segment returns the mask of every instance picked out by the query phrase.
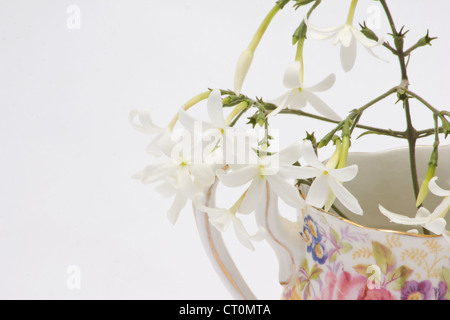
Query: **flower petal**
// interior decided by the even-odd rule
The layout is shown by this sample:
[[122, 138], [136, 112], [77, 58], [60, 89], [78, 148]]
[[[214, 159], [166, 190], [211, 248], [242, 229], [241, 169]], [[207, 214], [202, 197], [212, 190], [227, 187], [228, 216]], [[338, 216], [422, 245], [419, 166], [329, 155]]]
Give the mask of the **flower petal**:
[[164, 181], [164, 182], [159, 185], [160, 186], [155, 187], [155, 190], [164, 197], [171, 197], [175, 195], [177, 190], [176, 191], [176, 187], [173, 184], [168, 181]]
[[177, 175], [177, 185], [180, 191], [188, 198], [192, 199], [197, 192], [198, 194], [198, 191], [192, 179], [188, 169], [187, 168], [183, 168], [180, 170], [178, 170]]
[[195, 124], [201, 122], [201, 120], [199, 120], [193, 117], [186, 111], [183, 108], [179, 110], [178, 115], [179, 122], [183, 125], [183, 127], [190, 131], [193, 131], [195, 127]]
[[324, 79], [315, 85], [310, 87], [304, 87], [304, 90], [306, 90], [310, 92], [322, 92], [330, 89], [334, 84], [336, 80], [336, 78], [335, 74], [330, 74]]
[[302, 86], [301, 79], [300, 80], [301, 62], [299, 61], [295, 61], [286, 69], [283, 80], [284, 86], [290, 89], [299, 88]]
[[309, 165], [322, 171], [325, 171], [326, 169], [325, 165], [321, 162], [319, 161], [311, 143], [308, 139], [303, 142], [302, 151], [302, 157], [307, 163]]
[[225, 126], [225, 121], [223, 113], [223, 106], [222, 101], [221, 94], [220, 90], [216, 89], [210, 93], [210, 94], [207, 101], [207, 109], [209, 117], [214, 125], [219, 128], [224, 128]]
[[271, 103], [278, 107], [270, 113], [269, 113], [268, 117], [274, 116], [276, 115], [285, 108], [287, 107], [286, 102], [289, 96], [290, 92], [291, 91], [288, 91], [281, 96], [273, 100], [269, 101]]
[[356, 47], [356, 41], [352, 36], [352, 39], [349, 46], [347, 47], [346, 47], [342, 45], [340, 49], [340, 55], [341, 63], [342, 67], [345, 72], [349, 72], [353, 67], [355, 63], [356, 57], [357, 48]]
[[162, 133], [158, 134], [146, 148], [145, 151], [150, 154], [156, 156], [160, 156], [163, 154], [169, 157], [171, 156], [171, 152], [176, 143], [172, 138], [171, 132], [167, 127]]
[[306, 199], [306, 203], [307, 203], [318, 208], [322, 208], [323, 207], [328, 194], [329, 186], [327, 180], [327, 178], [323, 175], [319, 175], [321, 176], [316, 177], [308, 191], [308, 193]]
[[262, 196], [265, 191], [265, 179], [261, 179], [259, 176], [255, 177], [247, 190], [246, 194], [237, 212], [244, 214], [248, 214], [255, 210]]
[[276, 174], [271, 176], [267, 176], [266, 178], [269, 183], [269, 185], [273, 192], [277, 194], [285, 203], [294, 208], [301, 208], [305, 207], [305, 202], [303, 198], [302, 198], [298, 189]]
[[447, 231], [445, 230], [446, 224], [447, 223], [445, 219], [441, 218], [437, 218], [423, 225], [423, 227], [437, 235], [443, 234], [443, 233]]
[[279, 163], [281, 166], [286, 165], [291, 165], [300, 159], [302, 151], [302, 146], [299, 142], [295, 142], [283, 149], [278, 153], [278, 157]]
[[338, 180], [338, 181], [345, 182], [352, 180], [357, 174], [358, 170], [358, 166], [356, 165], [352, 165], [347, 167], [339, 169], [328, 169], [329, 172], [331, 176]]
[[215, 178], [215, 174], [211, 167], [207, 165], [203, 164], [192, 164], [188, 166], [191, 173], [204, 187], [208, 187], [212, 185], [214, 182]]
[[[129, 120], [133, 127], [137, 130], [143, 133], [148, 134], [156, 134], [161, 132], [165, 129], [154, 124], [152, 119], [150, 110], [131, 110], [129, 113]], [[138, 117], [140, 124], [135, 121], [136, 116]]]
[[286, 100], [286, 104], [285, 102], [286, 107], [296, 110], [300, 110], [306, 106], [307, 100], [303, 90], [301, 91], [297, 89], [292, 89]]
[[301, 179], [307, 179], [315, 177], [321, 174], [323, 171], [316, 168], [311, 167], [295, 166], [281, 166], [279, 169], [280, 174], [286, 178]]
[[235, 170], [226, 173], [224, 170], [217, 170], [216, 174], [219, 179], [225, 186], [232, 187], [236, 187], [244, 185], [252, 179], [257, 175], [258, 171], [255, 166], [248, 166]]
[[430, 216], [430, 219], [441, 218], [445, 217], [450, 208], [450, 197], [447, 197], [438, 205]]
[[251, 242], [251, 240], [257, 241], [259, 240], [263, 240], [265, 236], [265, 230], [262, 228], [258, 228], [257, 232], [253, 235], [250, 235], [245, 228], [241, 220], [237, 218], [233, 219], [233, 225], [236, 235], [239, 240], [243, 245], [251, 250], [255, 250]]
[[336, 113], [322, 100], [317, 96], [311, 92], [304, 90], [304, 96], [305, 96], [307, 100], [315, 110], [324, 116], [329, 118], [333, 120], [339, 121], [342, 120], [340, 116]]
[[409, 225], [421, 225], [430, 221], [428, 217], [424, 218], [412, 218], [392, 212], [379, 205], [379, 209], [381, 213], [391, 220], [390, 221], [398, 224]]
[[163, 179], [175, 173], [178, 168], [172, 161], [166, 161], [166, 162], [148, 165], [145, 169], [132, 177], [139, 179], [142, 183], [147, 184]]
[[168, 218], [171, 223], [175, 224], [179, 216], [179, 214], [184, 207], [187, 201], [187, 199], [183, 194], [181, 191], [178, 191], [175, 196], [172, 204], [167, 213]]
[[338, 31], [334, 40], [334, 44], [340, 43], [343, 47], [348, 47], [352, 44], [350, 43], [355, 40], [352, 33], [351, 26], [345, 25], [342, 29]]
[[334, 32], [342, 28], [343, 26], [344, 25], [334, 26], [335, 27], [322, 28], [315, 26], [312, 24], [310, 22], [306, 17], [304, 20], [306, 25], [308, 26], [308, 29], [313, 30], [319, 33], [329, 33]]
[[389, 62], [389, 60], [382, 58], [374, 53], [372, 49], [367, 47], [364, 47], [370, 55], [371, 55], [379, 60], [380, 60], [387, 63]]
[[434, 177], [430, 180], [429, 185], [429, 189], [433, 194], [441, 197], [445, 197], [450, 196], [450, 190], [446, 190], [437, 185], [436, 181], [438, 180], [438, 177]]
[[337, 199], [349, 210], [354, 213], [358, 215], [362, 215], [363, 211], [357, 200], [342, 184], [331, 177], [328, 178], [328, 183], [331, 189], [336, 196]]

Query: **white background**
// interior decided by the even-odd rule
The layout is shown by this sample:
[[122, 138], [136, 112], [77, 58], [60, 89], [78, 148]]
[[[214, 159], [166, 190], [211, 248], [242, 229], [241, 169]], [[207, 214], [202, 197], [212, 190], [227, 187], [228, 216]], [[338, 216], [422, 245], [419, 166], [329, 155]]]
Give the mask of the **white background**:
[[[171, 202], [160, 197], [150, 186], [131, 179], [131, 175], [154, 160], [143, 152], [151, 138], [133, 130], [127, 120], [130, 109], [152, 108], [155, 121], [164, 126], [185, 101], [208, 88], [232, 88], [235, 64], [240, 53], [248, 44], [260, 22], [273, 5], [274, 0], [176, 0], [170, 1], [66, 0], [0, 0], [0, 299], [227, 299], [231, 297], [214, 272], [202, 249], [190, 205], [184, 209], [177, 224], [172, 227], [165, 213]], [[439, 109], [449, 109], [448, 86], [450, 40], [448, 14], [450, 7], [449, 1], [389, 0], [398, 29], [404, 23], [410, 31], [407, 36], [407, 48], [430, 29], [431, 36], [438, 36], [432, 47], [417, 49], [410, 62], [409, 71], [412, 89], [424, 96]], [[344, 74], [340, 68], [338, 47], [312, 39], [305, 46], [305, 84], [312, 85], [332, 72], [337, 74], [337, 85], [321, 96], [342, 116], [397, 84], [400, 79], [398, 63], [386, 49], [378, 48], [374, 51], [390, 63], [375, 59], [360, 46], [354, 71]], [[290, 38], [305, 13], [304, 8], [295, 12], [290, 3], [274, 19], [259, 47], [243, 89], [246, 95], [271, 99], [283, 94], [282, 75], [296, 54]], [[229, 239], [232, 252], [259, 298], [278, 299], [281, 289], [277, 282], [277, 267], [274, 256], [264, 243], [257, 243], [254, 253], [240, 247], [231, 235]], [[403, 111], [392, 96], [366, 113], [360, 122], [400, 130], [404, 129]], [[306, 130], [321, 135], [332, 127], [317, 122], [281, 115], [271, 124], [281, 130], [282, 145], [303, 137]], [[310, 20], [318, 26], [329, 27], [345, 22], [350, 0], [325, 0]], [[377, 1], [361, 0], [357, 9], [355, 23], [371, 18], [381, 27], [375, 32], [382, 34], [390, 30]], [[371, 136], [354, 143], [353, 150], [367, 151], [385, 149], [403, 145], [402, 141]], [[413, 102], [414, 124], [420, 129], [432, 127], [432, 118], [421, 105]], [[77, 265], [81, 271], [81, 290], [69, 290], [66, 284], [68, 278], [67, 267]], [[72, 30], [67, 27], [69, 5], [80, 8], [80, 29]], [[194, 112], [201, 115], [205, 112], [201, 103]]]

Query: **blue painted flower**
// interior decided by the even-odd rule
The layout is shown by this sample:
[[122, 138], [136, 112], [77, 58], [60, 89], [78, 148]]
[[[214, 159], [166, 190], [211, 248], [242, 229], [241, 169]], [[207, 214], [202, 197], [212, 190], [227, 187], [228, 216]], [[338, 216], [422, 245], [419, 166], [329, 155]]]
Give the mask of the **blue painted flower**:
[[326, 261], [327, 257], [327, 253], [324, 245], [321, 241], [322, 237], [319, 231], [318, 225], [315, 222], [310, 215], [307, 215], [304, 220], [303, 231], [299, 233], [307, 244], [307, 252], [312, 254], [313, 259], [320, 264], [322, 264]]
[[312, 237], [313, 237], [315, 242], [320, 242], [322, 239], [322, 237], [319, 231], [318, 225], [317, 224], [312, 218], [310, 215], [307, 215], [304, 220], [304, 228], [306, 227], [308, 228], [310, 232]]
[[326, 261], [327, 257], [327, 253], [323, 244], [323, 243], [318, 242], [320, 243], [315, 243], [314, 247], [312, 251], [312, 258], [320, 264], [322, 264]]
[[307, 252], [311, 252], [313, 247], [315, 243], [315, 241], [309, 229], [305, 226], [304, 225], [303, 232], [300, 232], [300, 234], [306, 243], [307, 245]]

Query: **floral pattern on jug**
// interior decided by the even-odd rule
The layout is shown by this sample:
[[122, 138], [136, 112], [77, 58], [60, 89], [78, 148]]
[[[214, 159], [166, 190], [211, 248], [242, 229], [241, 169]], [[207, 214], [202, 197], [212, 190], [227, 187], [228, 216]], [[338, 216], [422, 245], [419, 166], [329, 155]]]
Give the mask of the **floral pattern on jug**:
[[300, 235], [307, 247], [307, 253], [300, 267], [284, 287], [282, 298], [288, 300], [301, 300], [308, 299], [333, 300], [448, 300], [450, 296], [450, 247], [441, 245], [438, 241], [439, 237], [427, 237], [360, 227], [310, 207], [304, 215], [303, 228]]

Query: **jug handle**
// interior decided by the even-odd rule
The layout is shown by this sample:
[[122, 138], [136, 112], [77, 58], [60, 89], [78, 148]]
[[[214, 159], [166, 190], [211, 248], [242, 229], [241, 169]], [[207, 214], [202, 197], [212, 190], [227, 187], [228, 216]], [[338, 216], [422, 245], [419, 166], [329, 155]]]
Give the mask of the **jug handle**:
[[[270, 189], [268, 184], [266, 184], [266, 191], [264, 195], [264, 201], [261, 201], [255, 212], [256, 219], [258, 226], [266, 228], [266, 240], [275, 252], [279, 265], [279, 280], [281, 285], [287, 285], [292, 277], [298, 269], [301, 258], [306, 251], [306, 246], [299, 233], [301, 227], [295, 223], [290, 221], [279, 214], [278, 203], [278, 198]], [[257, 298], [244, 279], [233, 260], [228, 250], [221, 233], [215, 227], [211, 225], [206, 214], [194, 206], [194, 212], [198, 230], [202, 244], [216, 272], [219, 276], [234, 299], [256, 300]], [[209, 206], [213, 206], [215, 201], [215, 195], [217, 184], [217, 180], [208, 191], [205, 205]]]

